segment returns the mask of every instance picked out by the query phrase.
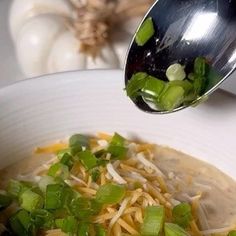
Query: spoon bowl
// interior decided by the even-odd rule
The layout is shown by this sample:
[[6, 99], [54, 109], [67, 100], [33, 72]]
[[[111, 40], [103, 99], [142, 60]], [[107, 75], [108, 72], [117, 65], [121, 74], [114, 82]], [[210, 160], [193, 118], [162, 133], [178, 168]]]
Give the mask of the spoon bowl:
[[[154, 3], [145, 16], [137, 30], [130, 45], [127, 55], [125, 66], [125, 81], [126, 85], [133, 74], [139, 72], [145, 72], [160, 79], [166, 80], [165, 72], [167, 68], [174, 63], [179, 63], [186, 66], [187, 73], [192, 68], [194, 59], [200, 56], [204, 57], [209, 63], [216, 76], [209, 80], [203, 95], [189, 105], [196, 103], [204, 97], [208, 96], [236, 69], [236, 1], [232, 0], [159, 0]], [[142, 23], [147, 17], [151, 17], [155, 28], [155, 35], [143, 46], [138, 46], [135, 41], [135, 36]], [[170, 111], [162, 111], [151, 108], [142, 98], [138, 98], [134, 103], [143, 111], [160, 114], [170, 113]], [[181, 106], [173, 110], [178, 111], [189, 106]]]

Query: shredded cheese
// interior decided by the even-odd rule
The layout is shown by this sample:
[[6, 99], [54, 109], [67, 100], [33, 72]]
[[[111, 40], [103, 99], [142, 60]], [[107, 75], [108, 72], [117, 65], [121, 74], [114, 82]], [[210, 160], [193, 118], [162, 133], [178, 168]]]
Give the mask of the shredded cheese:
[[108, 173], [112, 176], [113, 180], [119, 184], [127, 184], [127, 181], [118, 174], [111, 163], [110, 163], [108, 164], [107, 165], [107, 169]]
[[[126, 186], [127, 190], [125, 195], [120, 204], [109, 205], [103, 208], [100, 213], [92, 217], [92, 223], [103, 225], [108, 232], [108, 236], [137, 235], [140, 227], [143, 222], [144, 211], [147, 206], [163, 205], [165, 209], [166, 219], [171, 222], [172, 218], [172, 208], [180, 203], [172, 193], [177, 190], [174, 188], [170, 188], [168, 180], [175, 180], [177, 177], [174, 172], [169, 172], [166, 177], [164, 173], [157, 166], [153, 159], [155, 146], [152, 144], [127, 142], [128, 152], [125, 160], [112, 161], [110, 153], [107, 153], [105, 159], [110, 161], [107, 165], [98, 167], [100, 175], [94, 183], [90, 174], [79, 161], [75, 163], [70, 171], [70, 177], [64, 181], [77, 190], [84, 196], [94, 198], [97, 192], [98, 188], [102, 185], [112, 182]], [[207, 221], [207, 217], [204, 211], [204, 207], [200, 204], [201, 194], [192, 197], [183, 194], [181, 195], [191, 203], [193, 218], [188, 229], [189, 235], [200, 236], [214, 234], [223, 234], [228, 232], [233, 227], [227, 227], [216, 229], [210, 229]], [[92, 151], [106, 149], [112, 136], [104, 133], [99, 133], [97, 138], [91, 138], [89, 142]], [[68, 144], [62, 143], [56, 143], [56, 144], [36, 149], [36, 153], [44, 153], [48, 154], [57, 152], [68, 147]], [[33, 171], [30, 176], [36, 175], [39, 179], [41, 175], [48, 170], [51, 164], [58, 160], [54, 157], [47, 162]], [[54, 229], [43, 232], [48, 236], [62, 236], [67, 235], [59, 229]], [[28, 178], [28, 174], [24, 176], [19, 176], [19, 178]], [[192, 184], [189, 180], [186, 184]]]
[[164, 175], [158, 167], [154, 164], [145, 158], [144, 154], [142, 152], [137, 154], [137, 159], [144, 165], [148, 168], [152, 169], [153, 170], [160, 176], [164, 177]]

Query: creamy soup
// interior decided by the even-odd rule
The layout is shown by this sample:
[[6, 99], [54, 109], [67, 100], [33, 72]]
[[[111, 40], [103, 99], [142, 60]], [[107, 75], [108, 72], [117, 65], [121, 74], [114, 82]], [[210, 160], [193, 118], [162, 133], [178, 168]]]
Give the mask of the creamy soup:
[[[20, 200], [6, 207], [1, 213], [2, 228], [9, 226], [6, 222], [11, 215], [16, 215], [16, 219], [21, 222], [16, 210], [20, 208], [31, 217], [41, 210], [49, 212], [53, 223], [49, 225], [44, 222], [40, 225], [34, 225], [34, 232], [30, 229], [29, 236], [34, 233], [46, 235], [66, 235], [64, 234], [79, 235], [80, 229], [88, 228], [84, 235], [106, 235], [110, 236], [127, 235], [164, 235], [169, 236], [178, 235], [182, 236], [193, 235], [226, 235], [236, 227], [236, 182], [232, 179], [214, 167], [176, 150], [166, 147], [144, 143], [129, 141], [117, 134], [111, 136], [104, 134], [100, 134], [93, 138], [75, 135], [70, 139], [69, 143], [60, 143], [37, 149], [36, 154], [1, 171], [0, 175], [1, 183], [1, 189], [9, 189], [9, 179], [15, 179], [20, 183], [24, 181], [29, 181], [39, 188], [36, 192], [32, 186], [27, 188], [17, 196]], [[49, 200], [51, 187], [64, 188], [58, 196], [69, 190], [73, 196], [68, 203], [61, 202], [58, 206], [55, 202], [51, 205], [46, 202], [54, 199]], [[24, 191], [33, 193], [41, 203], [37, 205], [33, 203], [29, 206], [24, 203]], [[95, 209], [90, 201], [95, 201], [101, 205], [98, 211], [91, 213]], [[14, 228], [14, 224], [10, 224], [9, 230], [15, 232], [20, 229]], [[86, 216], [86, 224], [80, 213], [81, 207]], [[60, 162], [60, 168], [53, 172], [51, 166], [57, 166]], [[68, 209], [59, 217], [55, 212]], [[82, 203], [86, 200], [86, 210]], [[75, 191], [80, 194], [74, 196]], [[26, 230], [24, 224], [22, 230]], [[80, 144], [82, 148], [77, 148]], [[72, 204], [77, 201], [77, 205]]]

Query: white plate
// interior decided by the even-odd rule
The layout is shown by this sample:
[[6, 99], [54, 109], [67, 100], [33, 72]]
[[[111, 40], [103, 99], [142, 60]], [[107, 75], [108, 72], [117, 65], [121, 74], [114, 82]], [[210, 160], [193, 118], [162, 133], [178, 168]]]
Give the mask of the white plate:
[[93, 133], [98, 131], [111, 132], [117, 131], [124, 135], [137, 136], [149, 141], [170, 146], [197, 157], [213, 164], [236, 179], [236, 147], [235, 143], [236, 125], [236, 98], [224, 93], [217, 93], [211, 97], [210, 101], [194, 109], [189, 109], [169, 115], [152, 115], [142, 112], [135, 107], [125, 95], [123, 80], [123, 73], [119, 71], [99, 71], [75, 72], [58, 74], [30, 80], [18, 83], [0, 90], [0, 155], [2, 167], [30, 154], [35, 146], [45, 144], [70, 135], [76, 132], [87, 133]]

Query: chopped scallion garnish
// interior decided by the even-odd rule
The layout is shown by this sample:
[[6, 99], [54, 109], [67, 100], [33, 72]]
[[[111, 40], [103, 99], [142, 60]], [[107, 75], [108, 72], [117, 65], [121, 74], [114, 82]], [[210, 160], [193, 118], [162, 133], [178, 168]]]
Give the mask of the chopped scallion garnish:
[[97, 203], [94, 199], [89, 199], [84, 197], [80, 197], [76, 199], [73, 199], [69, 207], [71, 213], [78, 218], [82, 220], [88, 219], [90, 217], [101, 210], [101, 204]]
[[71, 153], [69, 148], [61, 150], [57, 153], [57, 155], [58, 159], [61, 160], [64, 155], [64, 154], [68, 154], [71, 155]]
[[188, 233], [182, 228], [178, 225], [177, 224], [169, 223], [165, 223], [164, 228], [165, 236], [188, 236]]
[[37, 229], [50, 229], [54, 227], [54, 218], [53, 214], [48, 211], [44, 209], [35, 209], [31, 214], [31, 220], [33, 224], [34, 224]]
[[164, 110], [171, 111], [181, 105], [184, 101], [184, 96], [185, 92], [183, 88], [180, 86], [169, 86], [166, 90], [161, 96], [159, 102], [160, 107], [164, 109]]
[[89, 223], [81, 222], [80, 224], [79, 222], [77, 236], [89, 236], [90, 230], [90, 225]]
[[80, 134], [76, 134], [72, 136], [71, 136], [69, 140], [69, 143], [70, 151], [72, 155], [76, 155], [78, 152], [82, 151], [82, 147], [87, 147], [89, 146], [89, 142], [88, 137], [85, 136]]
[[13, 231], [14, 235], [22, 236], [23, 235], [31, 235], [32, 232], [30, 232], [31, 224], [31, 219], [29, 213], [25, 210], [20, 210], [14, 214], [9, 220], [11, 229]]
[[140, 95], [140, 90], [144, 87], [148, 77], [148, 74], [140, 72], [134, 74], [130, 80], [129, 80], [127, 85], [126, 88], [127, 96], [134, 100]]
[[61, 157], [60, 162], [61, 163], [64, 165], [68, 166], [69, 169], [71, 169], [74, 163], [73, 159], [71, 155], [67, 153], [63, 153], [65, 154]]
[[7, 191], [9, 195], [15, 198], [18, 198], [22, 192], [28, 189], [29, 187], [22, 182], [15, 180], [10, 180], [8, 185], [7, 187]]
[[63, 179], [67, 179], [69, 176], [69, 170], [68, 166], [63, 164], [59, 162], [54, 164], [49, 168], [48, 173], [48, 175], [54, 177], [61, 177]]
[[236, 236], [236, 230], [233, 230], [229, 232], [227, 236]]
[[75, 235], [77, 232], [78, 227], [78, 223], [77, 219], [73, 216], [69, 216], [63, 219], [56, 219], [56, 221], [55, 222], [57, 227], [61, 228], [62, 231], [66, 233], [69, 233], [69, 235]]
[[173, 218], [175, 223], [184, 228], [188, 227], [189, 224], [192, 219], [191, 206], [187, 203], [180, 203], [180, 204], [174, 207], [172, 211]]
[[110, 145], [107, 150], [111, 155], [113, 159], [123, 159], [125, 156], [127, 152], [127, 148], [122, 146]]
[[206, 59], [202, 57], [197, 57], [194, 62], [194, 74], [198, 75], [196, 76], [201, 76], [201, 77], [206, 75]]
[[135, 40], [138, 46], [142, 46], [146, 44], [149, 40], [150, 39], [152, 38], [155, 33], [155, 31], [152, 19], [153, 18], [149, 17], [143, 22], [138, 31], [136, 34]]
[[164, 222], [165, 214], [165, 210], [163, 206], [150, 206], [146, 208], [144, 214], [144, 221], [141, 227], [141, 232], [142, 236], [159, 236], [162, 231], [163, 226]]
[[115, 133], [112, 138], [110, 142], [110, 144], [118, 146], [124, 146], [125, 142], [125, 138], [120, 135], [117, 133]]
[[4, 194], [0, 194], [0, 210], [2, 210], [8, 207], [12, 202], [12, 201], [11, 197]]
[[169, 81], [177, 81], [175, 80], [181, 81], [185, 79], [186, 78], [186, 74], [184, 68], [181, 64], [177, 63], [170, 65], [166, 71], [166, 77], [167, 77]]
[[152, 76], [148, 76], [147, 80], [143, 88], [142, 87], [142, 92], [147, 95], [149, 95], [155, 98], [158, 98], [161, 94], [163, 90], [165, 87], [165, 82], [156, 78]]
[[55, 179], [51, 176], [45, 175], [47, 176], [42, 176], [39, 182], [38, 181], [38, 185], [41, 191], [44, 193], [46, 192], [47, 185], [52, 184], [56, 184], [56, 183]]
[[121, 159], [125, 156], [127, 152], [127, 148], [125, 146], [124, 148], [125, 140], [122, 136], [117, 133], [115, 133], [111, 140], [111, 141], [107, 150], [111, 155], [111, 158], [117, 159]]
[[43, 206], [43, 198], [38, 194], [30, 190], [27, 190], [23, 192], [20, 197], [21, 207], [26, 210], [30, 212], [36, 209], [42, 208]]
[[93, 182], [96, 182], [99, 178], [101, 174], [99, 170], [100, 169], [95, 168], [91, 171], [91, 175]]
[[95, 225], [96, 236], [106, 236], [106, 230], [100, 225]]
[[99, 203], [106, 204], [114, 204], [118, 203], [122, 200], [125, 195], [125, 187], [123, 186], [110, 183], [103, 185], [98, 188], [96, 195], [96, 199]]
[[[166, 78], [158, 79], [144, 72], [134, 73], [128, 82], [126, 88], [127, 95], [135, 102], [137, 98], [141, 98], [147, 105], [153, 109], [171, 111], [183, 105], [191, 104], [199, 97], [203, 94], [206, 88], [211, 83], [207, 79], [209, 75], [210, 70], [205, 58], [201, 57], [197, 57], [194, 61], [193, 70], [187, 77], [185, 70], [185, 66], [177, 63], [170, 65], [166, 71]], [[186, 70], [190, 70], [188, 64]], [[169, 82], [165, 82], [168, 78]]]
[[48, 210], [52, 209], [52, 210], [61, 208], [63, 205], [63, 204], [64, 186], [60, 184], [49, 184], [51, 185], [47, 185], [45, 199], [45, 209], [49, 209]]
[[86, 151], [79, 152], [78, 156], [79, 158], [79, 159], [86, 169], [87, 170], [89, 170], [97, 166], [97, 159], [94, 154], [90, 151], [88, 150], [84, 150]]

